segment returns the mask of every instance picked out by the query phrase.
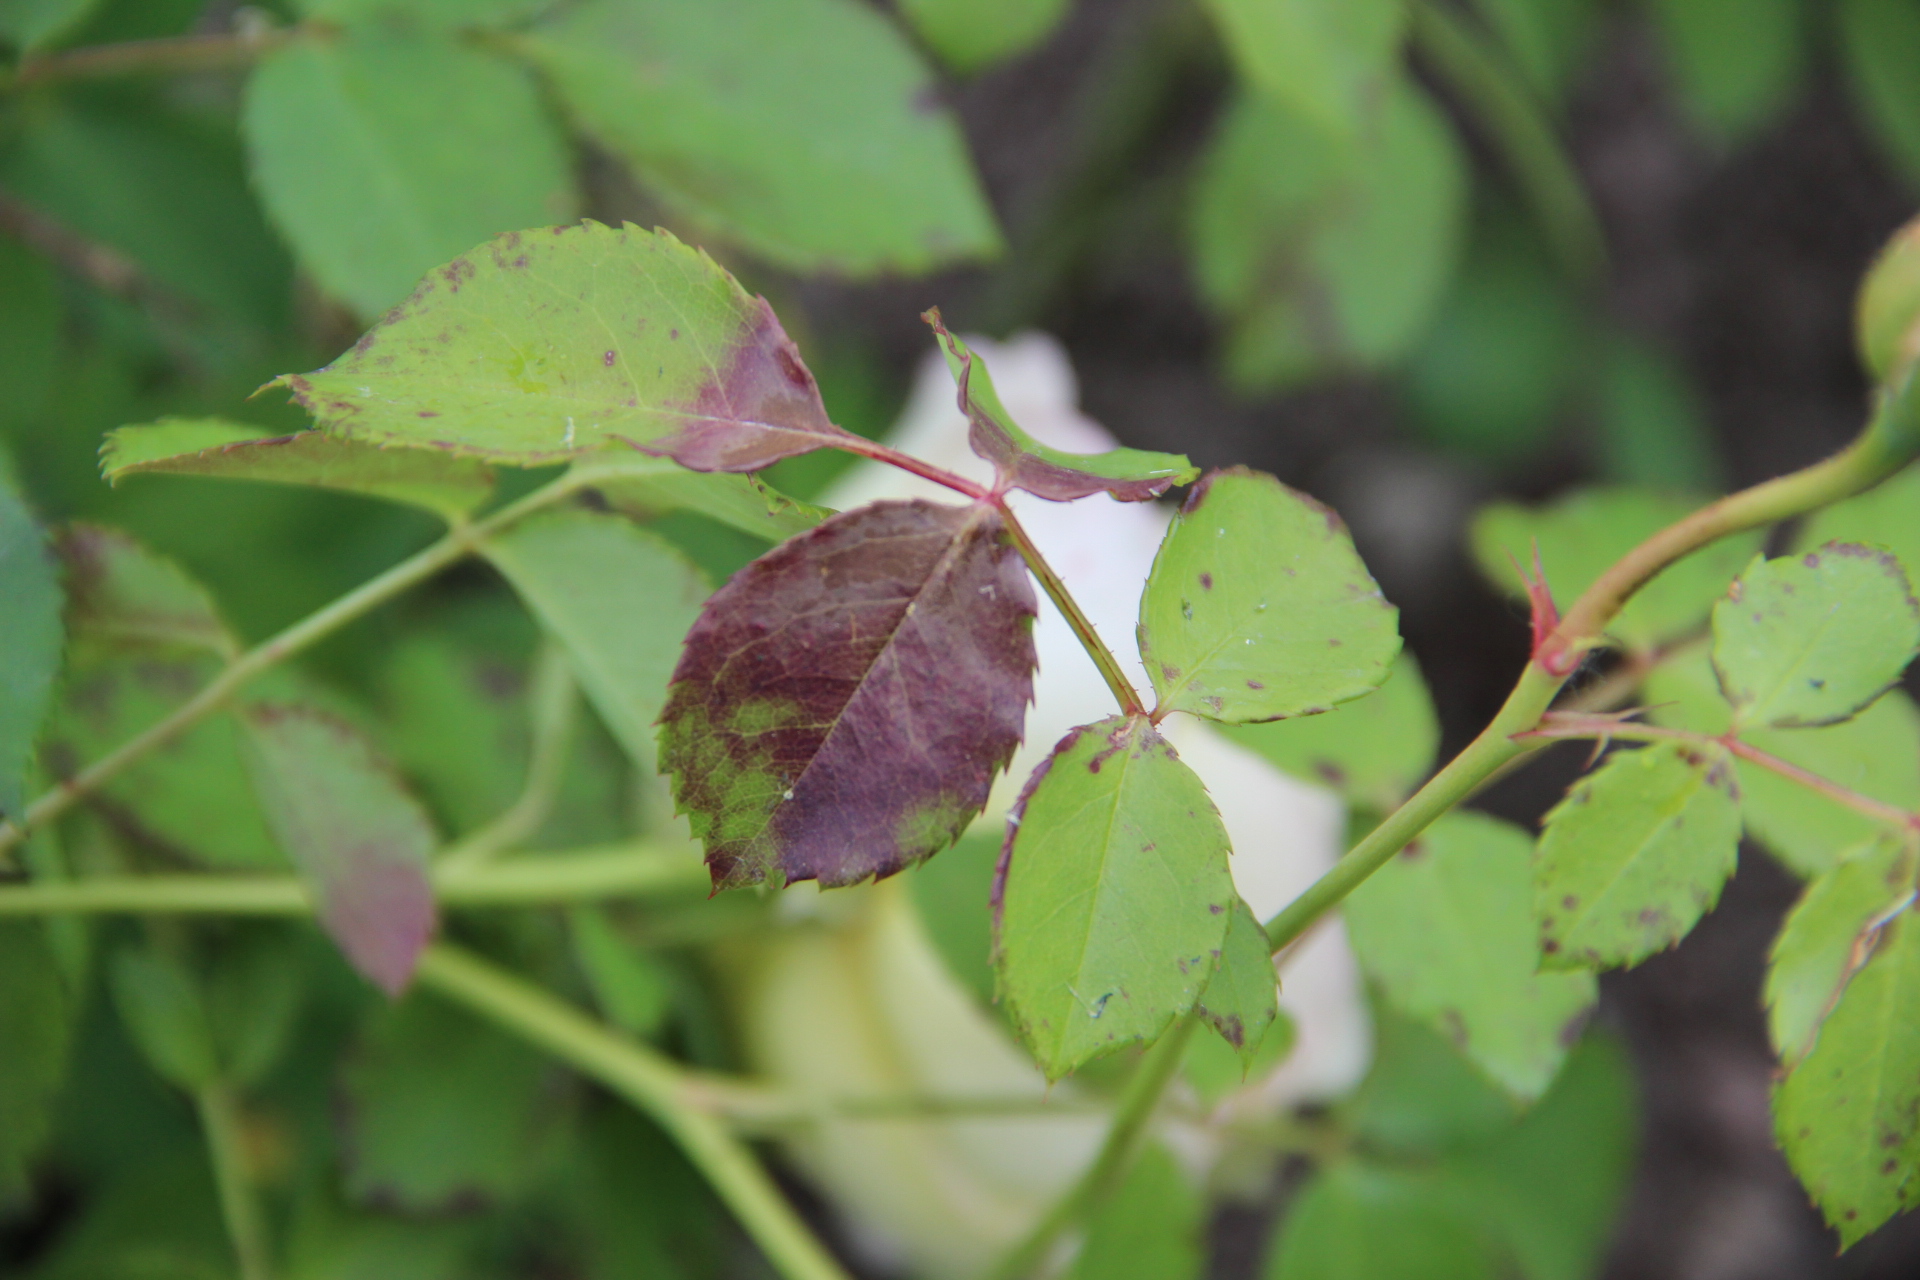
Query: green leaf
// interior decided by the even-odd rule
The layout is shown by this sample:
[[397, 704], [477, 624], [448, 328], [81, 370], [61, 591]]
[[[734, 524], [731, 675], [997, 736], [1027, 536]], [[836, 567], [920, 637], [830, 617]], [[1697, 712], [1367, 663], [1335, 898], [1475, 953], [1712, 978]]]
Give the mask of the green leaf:
[[357, 970], [393, 997], [409, 983], [415, 963], [437, 924], [427, 863], [438, 842], [428, 817], [357, 730], [333, 717], [299, 705], [255, 703], [244, 711], [253, 781], [278, 841], [299, 868], [315, 900], [319, 920]]
[[593, 992], [596, 1003], [609, 1022], [632, 1035], [647, 1038], [658, 1034], [669, 1012], [672, 993], [670, 977], [657, 960], [621, 936], [604, 909], [596, 907], [581, 907], [569, 912], [568, 919], [575, 960]]
[[1880, 943], [1824, 1023], [1815, 1046], [1777, 1089], [1774, 1097], [1775, 1133], [1795, 1173], [1841, 1239], [1845, 1249], [1920, 1198], [1920, 1183], [1914, 1179], [1920, 1108], [1920, 1022], [1912, 1014], [1920, 999], [1920, 929], [1909, 912], [1887, 927]]
[[1028, 783], [1010, 818], [1011, 834], [995, 884], [995, 943], [999, 988], [1013, 1021], [1049, 1079], [1057, 1079], [1115, 1048], [1155, 1038], [1199, 1000], [1223, 949], [1236, 895], [1228, 868], [1229, 840], [1204, 786], [1147, 720], [1115, 717], [1070, 732]]
[[1309, 1182], [1291, 1206], [1270, 1249], [1264, 1272], [1265, 1280], [1497, 1280], [1500, 1259], [1492, 1239], [1480, 1224], [1458, 1210], [1434, 1177], [1370, 1165], [1349, 1159], [1326, 1167]]
[[1903, 0], [1841, 0], [1837, 7], [1840, 48], [1852, 98], [1891, 159], [1904, 171], [1910, 185], [1920, 180], [1920, 10]]
[[844, 513], [753, 561], [713, 594], [687, 638], [660, 723], [660, 761], [673, 776], [675, 802], [703, 843], [715, 887], [815, 879], [828, 888], [891, 875], [953, 843], [980, 810], [1020, 739], [1035, 660], [1030, 626], [1036, 607], [1027, 571], [991, 504], [956, 506], [914, 500], [879, 502]]
[[12, 0], [0, 8], [0, 39], [9, 44], [21, 55], [28, 55], [55, 44], [78, 27], [98, 7], [100, 0]]
[[1808, 43], [1800, 0], [1654, 0], [1652, 7], [1666, 57], [1690, 115], [1711, 134], [1732, 139], [1748, 135], [1778, 115], [1802, 80]]
[[1513, 1124], [1518, 1108], [1514, 1099], [1465, 1058], [1452, 1042], [1425, 1024], [1403, 1017], [1389, 1004], [1375, 1000], [1376, 1042], [1372, 1068], [1352, 1101], [1349, 1114], [1354, 1132], [1370, 1149], [1394, 1158], [1426, 1163], [1450, 1151], [1477, 1149]]
[[1380, 123], [1363, 142], [1341, 145], [1294, 113], [1247, 94], [1232, 105], [1202, 163], [1192, 194], [1191, 249], [1199, 292], [1209, 307], [1232, 323], [1225, 355], [1226, 372], [1243, 391], [1274, 392], [1318, 376], [1377, 371], [1402, 359], [1429, 328], [1458, 259], [1468, 186], [1466, 163], [1456, 139], [1431, 101], [1410, 83], [1395, 83], [1386, 95]]
[[629, 164], [654, 195], [687, 219], [789, 269], [861, 276], [887, 271], [916, 273], [999, 251], [999, 237], [951, 111], [940, 105], [926, 69], [886, 18], [853, 0], [739, 0], [722, 8], [658, 0], [587, 0], [518, 41], [516, 47], [545, 72], [583, 131]]
[[1735, 864], [1740, 830], [1739, 798], [1728, 756], [1721, 749], [1663, 742], [1640, 750], [1613, 752], [1599, 769], [1580, 781], [1547, 817], [1534, 868], [1534, 901], [1545, 968], [1630, 966], [1678, 942], [1716, 901]]
[[1700, 397], [1688, 380], [1678, 360], [1653, 344], [1618, 334], [1609, 345], [1599, 397], [1597, 454], [1602, 477], [1612, 483], [1698, 490], [1716, 490], [1724, 484], [1724, 471]]
[[1908, 467], [1874, 488], [1812, 514], [1795, 539], [1795, 550], [1810, 551], [1832, 542], [1852, 542], [1886, 547], [1897, 555], [1911, 582], [1913, 566], [1920, 565], [1920, 468]]
[[958, 403], [970, 422], [969, 445], [974, 453], [994, 465], [997, 485], [1021, 489], [1052, 501], [1068, 501], [1104, 492], [1119, 501], [1144, 501], [1159, 496], [1174, 485], [1192, 482], [1200, 473], [1184, 456], [1120, 448], [1096, 455], [1067, 454], [1033, 439], [1016, 423], [999, 399], [985, 364], [945, 328], [936, 308], [922, 316], [932, 327], [958, 388]]
[[11, 235], [0, 232], [0, 431], [18, 441], [18, 432], [43, 417], [60, 373], [66, 338], [66, 310], [61, 281], [50, 262]]
[[1395, 1007], [1447, 1036], [1459, 1051], [1515, 1098], [1530, 1103], [1548, 1088], [1597, 998], [1592, 974], [1540, 972], [1538, 935], [1532, 909], [1531, 840], [1515, 826], [1476, 813], [1457, 811], [1444, 817], [1350, 895], [1342, 912], [1360, 962]]
[[[1903, 691], [1892, 690], [1851, 720], [1821, 728], [1747, 732], [1742, 738], [1751, 745], [1845, 787], [1908, 810], [1920, 809], [1920, 711]], [[1748, 833], [1802, 877], [1814, 877], [1834, 866], [1843, 851], [1872, 837], [1879, 828], [1873, 820], [1779, 774], [1743, 760], [1735, 760], [1743, 819]], [[1656, 724], [1718, 736], [1729, 728], [1730, 710], [1722, 696], [1704, 644], [1665, 660], [1650, 674], [1641, 694]]]
[[[1526, 592], [1514, 565], [1530, 567], [1535, 543], [1552, 593], [1564, 610], [1609, 567], [1647, 537], [1696, 510], [1701, 503], [1693, 498], [1634, 489], [1591, 489], [1578, 491], [1537, 509], [1508, 503], [1491, 504], [1475, 514], [1470, 533], [1471, 549], [1484, 576], [1497, 587], [1524, 602]], [[1609, 633], [1631, 649], [1646, 649], [1678, 637], [1702, 623], [1728, 584], [1758, 549], [1763, 534], [1752, 532], [1723, 539], [1669, 566], [1636, 593], [1609, 627]]]
[[169, 646], [204, 651], [225, 659], [239, 651], [221, 620], [209, 593], [172, 561], [154, 554], [122, 531], [79, 522], [60, 532], [55, 547], [65, 570], [68, 595], [67, 620], [75, 638], [96, 641], [112, 647]]
[[572, 464], [572, 474], [588, 480], [611, 506], [638, 520], [648, 521], [672, 511], [690, 511], [768, 543], [777, 543], [815, 527], [833, 512], [788, 496], [752, 475], [690, 471], [674, 461], [624, 449], [612, 449], [584, 456]]
[[1920, 646], [1920, 609], [1898, 560], [1888, 552], [1840, 542], [1797, 556], [1755, 560], [1713, 611], [1713, 665], [1733, 710], [1735, 724], [1789, 727], [1834, 724], [1855, 715], [1893, 685]]
[[1204, 1198], [1166, 1148], [1152, 1141], [1146, 1145], [1120, 1185], [1087, 1221], [1085, 1241], [1066, 1275], [1067, 1280], [1197, 1280], [1203, 1270]]
[[335, 1203], [332, 1196], [320, 1191], [303, 1197], [291, 1229], [285, 1274], [292, 1280], [378, 1280], [382, 1277], [405, 1277], [409, 1280], [462, 1280], [474, 1274], [468, 1255], [474, 1244], [475, 1226], [471, 1221], [424, 1220], [387, 1213], [357, 1212]]
[[1373, 691], [1385, 680], [1400, 649], [1396, 610], [1384, 600], [1336, 513], [1262, 473], [1233, 468], [1211, 473], [1192, 489], [1157, 553], [1141, 604], [1139, 642], [1163, 711], [1177, 710], [1228, 722], [1262, 721], [1321, 712]]
[[38, 920], [0, 920], [0, 1043], [7, 1047], [0, 1055], [0, 1213], [11, 1211], [28, 1190], [29, 1167], [52, 1132], [54, 1105], [64, 1086], [79, 1005], [68, 988], [46, 930]]
[[1403, 648], [1386, 680], [1377, 691], [1320, 715], [1269, 723], [1222, 726], [1221, 730], [1230, 740], [1253, 750], [1287, 773], [1335, 788], [1354, 803], [1384, 814], [1413, 792], [1431, 770], [1440, 740], [1440, 722], [1415, 658]]
[[1070, 10], [1068, 0], [900, 0], [900, 14], [920, 38], [946, 65], [965, 75], [1025, 51], [1045, 40]]
[[573, 510], [526, 520], [485, 545], [484, 551], [550, 633], [566, 648], [582, 688], [635, 763], [651, 771], [654, 760], [654, 735], [683, 639], [711, 591], [697, 569], [664, 541], [620, 517]]
[[18, 819], [25, 808], [24, 788], [38, 738], [52, 700], [54, 680], [60, 669], [62, 653], [62, 593], [44, 535], [18, 494], [4, 457], [0, 457], [0, 598], [6, 605], [0, 612], [0, 813]]
[[295, 938], [285, 927], [255, 926], [223, 940], [202, 984], [203, 1003], [222, 1078], [242, 1088], [261, 1082], [281, 1060], [293, 1038], [304, 997], [305, 974], [302, 951]]
[[321, 286], [367, 318], [401, 301], [423, 272], [503, 230], [565, 220], [573, 206], [565, 147], [527, 72], [473, 45], [385, 24], [372, 24], [301, 37], [265, 57], [248, 80], [243, 125], [262, 201]]
[[191, 1092], [213, 1083], [220, 1071], [208, 1014], [194, 978], [179, 961], [152, 948], [130, 946], [113, 953], [108, 970], [109, 984], [120, 1016], [129, 1034], [155, 1072], [176, 1087]]
[[1405, 11], [1401, 0], [1207, 0], [1241, 76], [1260, 93], [1336, 137], [1356, 138], [1367, 132], [1383, 95], [1390, 91], [1396, 72]]
[[552, 6], [552, 0], [295, 0], [295, 6], [303, 15], [331, 23], [404, 26], [434, 30], [488, 29], [512, 24], [534, 16]]
[[1550, 103], [1562, 98], [1569, 79], [1584, 65], [1583, 60], [1597, 24], [1592, 0], [1478, 0], [1473, 8], [1499, 35], [1507, 51], [1539, 97]]
[[1281, 1009], [1260, 1039], [1244, 1052], [1237, 1050], [1222, 1036], [1196, 1036], [1190, 1041], [1182, 1066], [1182, 1073], [1205, 1107], [1213, 1107], [1244, 1086], [1252, 1083], [1255, 1087], [1287, 1058], [1298, 1040], [1298, 1025]]
[[1198, 1004], [1200, 1015], [1239, 1055], [1248, 1071], [1261, 1053], [1264, 1039], [1279, 1013], [1274, 965], [1264, 928], [1243, 899], [1236, 898], [1229, 912], [1229, 921], [1218, 964]]
[[537, 1050], [454, 1006], [421, 993], [374, 1014], [356, 1052], [347, 1057], [342, 1075], [346, 1191], [355, 1200], [427, 1215], [490, 1205], [513, 1196], [539, 1172], [538, 1157], [562, 1133], [543, 1085], [548, 1071]]
[[650, 445], [702, 470], [749, 470], [850, 437], [828, 422], [811, 376], [771, 310], [707, 257], [666, 233], [584, 224], [503, 235], [442, 267], [342, 357], [320, 371], [280, 379], [327, 428], [360, 439], [477, 454], [526, 465], [555, 461], [614, 444]]
[[450, 520], [466, 515], [487, 500], [493, 489], [492, 469], [472, 459], [427, 451], [388, 450], [317, 430], [281, 436], [256, 427], [221, 420], [168, 418], [146, 425], [122, 427], [110, 433], [102, 450], [102, 475], [111, 485], [132, 474], [182, 474], [314, 486], [344, 490], [423, 507]]
[[1786, 920], [1770, 951], [1765, 991], [1772, 1042], [1784, 1068], [1791, 1071], [1812, 1049], [1823, 1023], [1870, 954], [1887, 917], [1910, 904], [1914, 892], [1916, 853], [1911, 841], [1885, 831], [1878, 838], [1845, 854], [1835, 867], [1811, 882]]

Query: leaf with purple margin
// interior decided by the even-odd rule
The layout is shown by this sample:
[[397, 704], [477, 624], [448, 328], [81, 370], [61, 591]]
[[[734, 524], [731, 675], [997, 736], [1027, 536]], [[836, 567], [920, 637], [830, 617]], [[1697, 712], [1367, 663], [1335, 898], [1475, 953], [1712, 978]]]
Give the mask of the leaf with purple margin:
[[1050, 448], [1029, 436], [1012, 418], [999, 399], [984, 363], [943, 326], [937, 307], [922, 316], [934, 330], [956, 383], [959, 408], [969, 421], [969, 443], [974, 453], [993, 464], [1001, 485], [1023, 490], [1053, 501], [1067, 501], [1103, 492], [1120, 501], [1145, 501], [1159, 496], [1172, 486], [1191, 482], [1199, 473], [1184, 456], [1122, 448], [1095, 455], [1071, 454]]
[[835, 517], [751, 563], [711, 597], [691, 632], [670, 686], [659, 739], [662, 767], [673, 774], [676, 801], [703, 842], [716, 887], [813, 879], [830, 888], [894, 873], [950, 844], [982, 806], [1019, 740], [1036, 660], [1030, 632], [1037, 605], [1026, 572], [992, 506], [881, 502]]
[[997, 986], [1018, 1031], [1050, 1080], [1131, 1043], [1156, 1040], [1177, 1017], [1194, 1008], [1219, 965], [1236, 897], [1228, 861], [1229, 837], [1201, 780], [1145, 717], [1112, 717], [1071, 731], [1030, 779], [1012, 812], [993, 893]]
[[503, 234], [431, 273], [348, 352], [320, 371], [277, 379], [328, 429], [362, 440], [472, 454], [525, 465], [553, 462], [614, 445], [641, 447], [697, 470], [750, 471], [791, 455], [859, 439], [829, 423], [814, 379], [765, 300], [750, 295], [714, 261], [667, 233], [586, 223]]
[[1240, 1057], [1243, 1065], [1250, 1068], [1261, 1050], [1264, 1037], [1278, 1015], [1277, 981], [1267, 935], [1249, 905], [1237, 896], [1230, 910], [1226, 937], [1221, 947], [1221, 959], [1200, 1000], [1200, 1015]]
[[217, 419], [167, 419], [150, 424], [122, 427], [110, 433], [100, 455], [103, 478], [115, 486], [130, 474], [178, 474], [302, 485], [344, 490], [425, 508], [450, 520], [464, 516], [486, 501], [493, 491], [492, 469], [476, 460], [443, 453], [382, 448], [320, 430], [281, 435], [253, 426]]
[[424, 811], [362, 736], [344, 721], [299, 705], [255, 703], [243, 713], [249, 732], [249, 764], [271, 828], [306, 880], [316, 901], [319, 920], [356, 969], [393, 997], [405, 988], [437, 922], [427, 863], [438, 839]]

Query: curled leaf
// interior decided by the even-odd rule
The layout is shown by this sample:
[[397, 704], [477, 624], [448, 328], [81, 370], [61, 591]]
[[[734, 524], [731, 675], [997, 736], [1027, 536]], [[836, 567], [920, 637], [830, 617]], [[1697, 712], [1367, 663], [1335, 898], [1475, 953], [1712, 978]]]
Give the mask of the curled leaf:
[[689, 634], [661, 716], [660, 760], [673, 775], [676, 800], [704, 844], [716, 887], [813, 879], [830, 888], [893, 873], [950, 843], [985, 803], [992, 781], [1018, 745], [1035, 662], [1030, 630], [1037, 603], [995, 508], [911, 501], [879, 503], [834, 517], [754, 561], [711, 597]]

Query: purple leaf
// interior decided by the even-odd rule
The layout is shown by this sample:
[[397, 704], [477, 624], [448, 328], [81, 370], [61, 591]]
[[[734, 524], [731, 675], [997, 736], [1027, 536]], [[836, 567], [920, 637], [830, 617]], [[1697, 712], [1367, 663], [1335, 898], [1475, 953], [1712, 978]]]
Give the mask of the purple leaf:
[[1026, 433], [1013, 419], [999, 399], [983, 362], [943, 326], [937, 307], [922, 315], [936, 334], [956, 382], [959, 407], [969, 420], [969, 444], [975, 454], [994, 465], [998, 489], [1017, 488], [1051, 501], [1068, 501], [1104, 492], [1119, 501], [1138, 502], [1156, 498], [1174, 485], [1190, 482], [1200, 473], [1184, 456], [1122, 448], [1095, 455], [1070, 454], [1044, 445]]
[[423, 810], [355, 728], [331, 716], [299, 705], [257, 703], [245, 709], [255, 784], [273, 832], [302, 873], [316, 901], [320, 922], [356, 969], [393, 997], [405, 988], [437, 921], [427, 863], [438, 840]]
[[1022, 562], [1006, 539], [1001, 517], [990, 504], [954, 506], [914, 501], [877, 503], [833, 518], [748, 565], [712, 597], [689, 634], [662, 716], [661, 761], [674, 776], [675, 797], [703, 841], [715, 887], [813, 879], [830, 888], [893, 874], [951, 842], [985, 803], [991, 784], [1019, 742], [1036, 659], [1030, 633], [1037, 605]]

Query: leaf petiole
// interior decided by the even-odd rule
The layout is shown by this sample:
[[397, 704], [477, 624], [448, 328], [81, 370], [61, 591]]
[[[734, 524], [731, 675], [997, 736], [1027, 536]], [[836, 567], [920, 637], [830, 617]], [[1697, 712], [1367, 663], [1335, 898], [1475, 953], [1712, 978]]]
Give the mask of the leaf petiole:
[[1138, 717], [1147, 714], [1144, 704], [1115, 657], [1067, 589], [1064, 583], [1047, 562], [1003, 499], [995, 499], [1010, 536], [1031, 571], [1064, 617], [1091, 658], [1125, 714]]

